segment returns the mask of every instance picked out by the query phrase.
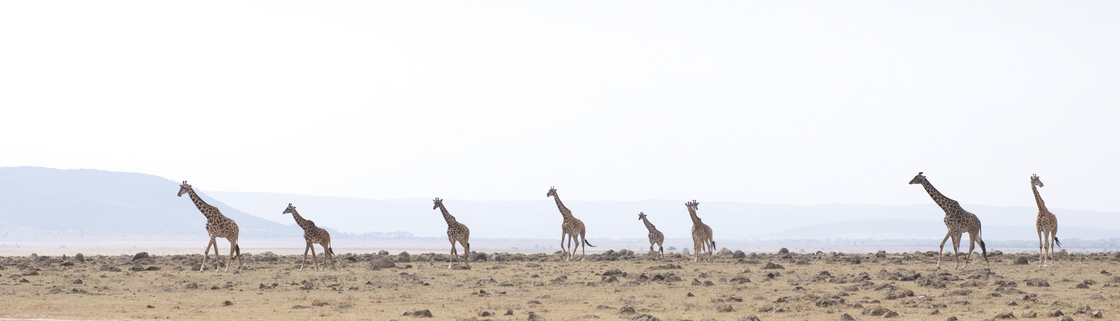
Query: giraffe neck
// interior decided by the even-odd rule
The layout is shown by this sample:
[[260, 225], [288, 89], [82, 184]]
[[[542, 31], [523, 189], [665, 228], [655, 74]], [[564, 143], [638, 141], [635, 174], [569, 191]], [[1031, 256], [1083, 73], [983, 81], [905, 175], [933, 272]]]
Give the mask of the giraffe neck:
[[565, 219], [568, 219], [572, 217], [571, 214], [570, 210], [564, 206], [562, 202], [558, 196], [558, 194], [554, 194], [553, 197], [556, 203], [558, 208], [562, 215]]
[[439, 207], [444, 218], [448, 225], [453, 225], [458, 222], [456, 220], [442, 204], [440, 204]]
[[691, 208], [688, 208], [689, 213], [694, 225], [702, 224], [701, 220], [696, 213], [696, 210], [695, 210], [690, 207]]
[[312, 225], [308, 223], [310, 222], [299, 215], [297, 211], [293, 209], [291, 214], [292, 214], [295, 220], [300, 227], [305, 230], [309, 229]]
[[949, 211], [954, 209], [954, 205], [957, 204], [955, 201], [943, 195], [926, 180], [922, 180], [922, 185], [927, 192], [931, 197], [936, 204], [948, 213]]
[[1038, 207], [1041, 213], [1042, 212], [1047, 211], [1044, 202], [1039, 193], [1036, 185], [1032, 183], [1031, 185], [1034, 196]]
[[188, 194], [192, 201], [200, 211], [208, 220], [212, 219], [211, 213], [210, 209], [214, 208], [214, 207], [205, 202], [192, 188], [188, 188]]
[[642, 220], [647, 228], [648, 230], [652, 231], [656, 230], [655, 226], [651, 223], [647, 219], [643, 217]]

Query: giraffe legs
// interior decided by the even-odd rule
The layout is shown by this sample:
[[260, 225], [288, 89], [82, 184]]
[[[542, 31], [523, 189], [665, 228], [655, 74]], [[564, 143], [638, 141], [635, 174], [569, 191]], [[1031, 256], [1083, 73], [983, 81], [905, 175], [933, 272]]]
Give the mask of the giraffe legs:
[[457, 262], [458, 258], [455, 239], [454, 241], [453, 239], [449, 242], [451, 242], [451, 247], [449, 263], [449, 268], [453, 267], [453, 262]]
[[[206, 261], [209, 255], [209, 251], [211, 247], [212, 246], [213, 246], [215, 250], [216, 260], [220, 261], [220, 257], [218, 257], [218, 251], [216, 246], [216, 242], [215, 238], [211, 238], [204, 252], [204, 257], [199, 271], [202, 272], [205, 270], [206, 266]], [[217, 267], [216, 270], [217, 272]]]
[[[584, 243], [587, 243], [587, 237], [584, 233], [580, 233], [579, 236], [579, 243], [576, 244], [576, 246], [580, 246], [580, 245], [584, 246], [580, 255], [583, 256], [587, 256], [587, 245]], [[576, 253], [572, 253], [573, 256]]]
[[953, 235], [952, 240], [952, 244], [954, 252], [954, 269], [958, 269], [959, 267], [959, 251], [961, 235], [957, 234], [958, 235]]
[[306, 262], [308, 253], [311, 248], [312, 248], [311, 243], [307, 243], [306, 248], [305, 246], [305, 251], [303, 260], [301, 261], [301, 265], [299, 271], [303, 271], [302, 270]]
[[[243, 265], [243, 260], [240, 256], [236, 238], [230, 240], [230, 253], [227, 259], [226, 267], [225, 272], [229, 272], [230, 265], [232, 264], [232, 260], [235, 256], [235, 250], [237, 253], [236, 257], [239, 259], [239, 268], [235, 271], [239, 271]], [[217, 247], [215, 241], [215, 253], [217, 256]], [[220, 261], [220, 256], [218, 260]]]
[[937, 262], [936, 268], [940, 270], [940, 266], [941, 260], [943, 255], [942, 255], [945, 243], [950, 238], [951, 234], [952, 233], [948, 233], [944, 238], [939, 247], [938, 261]]
[[318, 258], [316, 253], [315, 252], [314, 248], [313, 243], [308, 243], [308, 248], [310, 248], [313, 263], [315, 264], [315, 268], [316, 272], [321, 270], [318, 263]]
[[[1043, 237], [1045, 233], [1040, 229], [1037, 231], [1039, 239], [1039, 251], [1040, 249], [1039, 257], [1040, 255], [1038, 267], [1042, 268], [1046, 259], [1047, 253], [1048, 248], [1044, 245], [1044, 241]], [[1049, 237], [1045, 240], [1049, 241]]]
[[320, 244], [323, 246], [324, 258], [324, 266], [323, 270], [325, 270], [326, 264], [326, 260], [329, 258], [331, 264], [332, 270], [337, 269], [335, 264], [335, 260], [333, 258], [333, 249], [329, 246], [329, 242], [325, 242]]
[[565, 244], [567, 241], [568, 233], [564, 231], [562, 231], [561, 246], [562, 251], [564, 254], [565, 260], [569, 260], [568, 256], [569, 254], [567, 248]]

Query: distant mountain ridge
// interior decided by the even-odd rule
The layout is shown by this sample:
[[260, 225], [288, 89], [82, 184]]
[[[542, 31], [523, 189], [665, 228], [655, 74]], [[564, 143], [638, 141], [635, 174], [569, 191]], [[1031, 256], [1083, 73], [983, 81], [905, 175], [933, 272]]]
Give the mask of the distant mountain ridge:
[[[205, 219], [187, 197], [175, 197], [179, 182], [151, 175], [93, 170], [63, 170], [33, 167], [0, 167], [0, 243], [11, 242], [6, 233], [39, 233], [53, 238], [87, 235], [205, 235]], [[700, 201], [699, 216], [713, 228], [716, 240], [817, 239], [941, 239], [945, 234], [942, 210], [932, 203], [916, 205], [851, 205], [833, 204], [806, 206]], [[277, 237], [300, 238], [303, 232], [288, 215], [280, 214], [289, 202], [297, 206], [302, 215], [331, 231], [336, 238], [355, 237], [445, 237], [446, 225], [439, 211], [432, 209], [432, 198], [389, 199], [385, 200], [264, 193], [208, 191], [196, 183], [196, 192], [239, 224], [242, 238]], [[481, 201], [443, 200], [450, 213], [470, 228], [473, 239], [559, 239], [561, 217], [554, 202], [545, 196], [542, 188], [540, 201]], [[593, 245], [600, 239], [643, 239], [647, 232], [637, 215], [641, 211], [669, 238], [689, 238], [691, 222], [683, 200], [591, 201], [565, 200], [565, 205], [587, 225], [587, 237]], [[1034, 225], [1036, 207], [999, 207], [964, 204], [965, 208], [975, 213], [983, 220], [985, 240], [1037, 240]], [[1104, 239], [1120, 237], [1120, 214], [1053, 209], [1059, 220], [1059, 239]]]
[[[47, 231], [66, 231], [65, 235], [94, 235], [117, 234], [150, 235], [207, 235], [205, 228], [206, 219], [197, 209], [187, 196], [175, 197], [180, 183], [152, 175], [84, 169], [66, 170], [35, 167], [2, 167], [0, 171], [0, 228]], [[291, 227], [246, 214], [212, 198], [196, 186], [196, 190], [206, 202], [219, 208], [224, 215], [238, 222], [241, 236], [271, 236], [292, 235]]]

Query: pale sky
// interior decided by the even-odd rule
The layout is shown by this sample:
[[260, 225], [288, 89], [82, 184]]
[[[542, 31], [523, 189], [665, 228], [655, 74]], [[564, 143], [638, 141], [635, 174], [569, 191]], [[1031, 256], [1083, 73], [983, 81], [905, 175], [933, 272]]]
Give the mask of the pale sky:
[[569, 200], [689, 200], [792, 204], [931, 204], [922, 188], [905, 184], [920, 170], [946, 195], [964, 204], [1035, 206], [1028, 179], [1036, 172], [1047, 185], [1041, 191], [1049, 207], [1120, 212], [1120, 11], [1116, 1], [703, 1], [222, 1], [2, 1], [0, 10], [0, 165], [98, 169], [151, 174], [191, 183], [200, 190], [269, 192], [382, 199], [414, 197], [472, 200], [543, 200], [553, 184]]

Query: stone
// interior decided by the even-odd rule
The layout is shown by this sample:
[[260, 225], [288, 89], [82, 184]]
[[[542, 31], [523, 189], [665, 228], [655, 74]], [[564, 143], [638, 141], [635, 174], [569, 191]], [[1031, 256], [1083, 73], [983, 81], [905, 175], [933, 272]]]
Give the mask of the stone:
[[391, 268], [395, 267], [395, 263], [387, 258], [377, 258], [370, 261], [370, 267], [373, 268], [380, 269], [387, 268]]
[[1000, 313], [995, 316], [995, 319], [1015, 319], [1014, 313], [1010, 311], [1006, 311], [1001, 313]]

